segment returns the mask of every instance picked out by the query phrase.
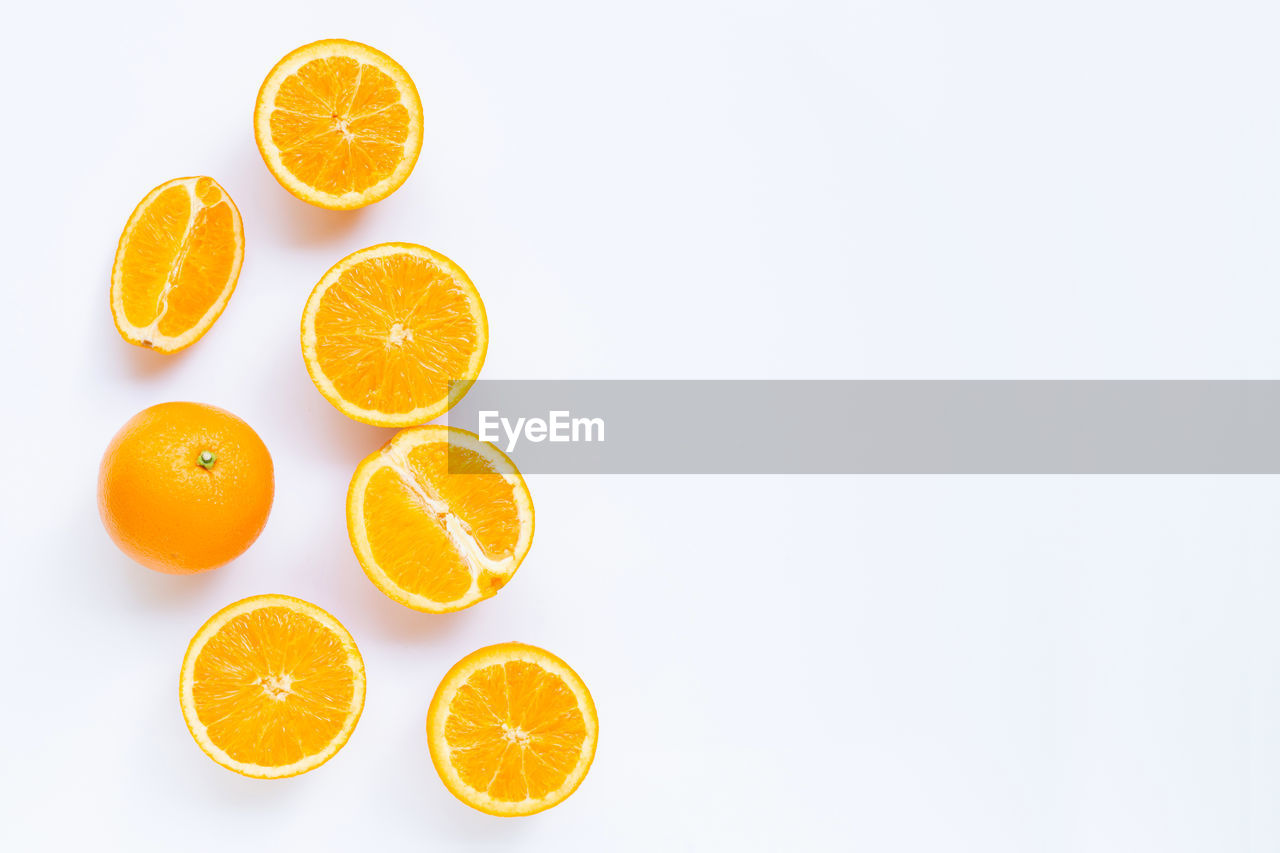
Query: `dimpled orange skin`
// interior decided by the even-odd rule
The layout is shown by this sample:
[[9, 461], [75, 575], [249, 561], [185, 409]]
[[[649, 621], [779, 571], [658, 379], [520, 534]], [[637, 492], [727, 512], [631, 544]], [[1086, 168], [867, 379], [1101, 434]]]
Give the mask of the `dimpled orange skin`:
[[[107, 532], [124, 553], [146, 567], [166, 573], [187, 574], [219, 567], [243, 553], [257, 538], [266, 522], [274, 496], [274, 466], [265, 444], [247, 423], [225, 410], [199, 403], [173, 402], [149, 407], [131, 418], [113, 438], [102, 459], [98, 482], [99, 511]], [[208, 467], [201, 465], [200, 458], [207, 451], [215, 457]]]

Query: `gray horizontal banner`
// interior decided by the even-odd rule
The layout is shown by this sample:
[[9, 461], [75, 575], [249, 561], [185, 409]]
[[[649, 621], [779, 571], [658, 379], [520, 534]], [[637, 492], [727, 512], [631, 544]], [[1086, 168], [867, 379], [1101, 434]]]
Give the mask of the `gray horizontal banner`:
[[475, 432], [504, 450], [524, 473], [535, 474], [1256, 474], [1280, 474], [1280, 381], [1053, 381], [589, 380], [549, 381], [480, 380], [447, 416], [448, 424]]

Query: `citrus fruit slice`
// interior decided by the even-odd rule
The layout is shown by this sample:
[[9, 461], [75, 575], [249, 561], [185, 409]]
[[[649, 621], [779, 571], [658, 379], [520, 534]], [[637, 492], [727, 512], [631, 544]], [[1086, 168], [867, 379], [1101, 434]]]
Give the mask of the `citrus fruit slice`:
[[490, 597], [508, 582], [529, 550], [534, 530], [534, 509], [527, 485], [512, 461], [496, 447], [465, 430], [435, 425], [402, 430], [384, 447], [361, 461], [352, 478], [347, 497], [348, 532], [355, 553], [368, 578], [389, 597], [410, 608], [435, 613], [457, 611]]
[[168, 573], [190, 573], [215, 568], [237, 557], [255, 541], [268, 519], [274, 496], [274, 471], [271, 456], [259, 436], [246, 422], [224, 410], [200, 403], [176, 402], [155, 405], [135, 415], [115, 434], [101, 461], [98, 483], [99, 514], [111, 538], [124, 553], [149, 568]]
[[446, 788], [463, 802], [485, 813], [501, 816], [529, 815], [555, 806], [570, 796], [583, 780], [593, 760], [598, 738], [598, 719], [591, 695], [580, 677], [564, 661], [541, 648], [514, 642], [484, 647], [465, 657], [449, 670], [430, 701], [426, 725], [431, 759]]
[[111, 310], [117, 330], [127, 342], [169, 353], [184, 349], [205, 334], [224, 309], [235, 288], [243, 260], [244, 238], [240, 213], [226, 191], [210, 177], [177, 178], [152, 189], [134, 209], [120, 237], [112, 271], [110, 295]]
[[406, 71], [391, 57], [365, 44], [342, 39], [325, 39], [297, 48], [279, 61], [266, 77], [257, 96], [254, 117], [255, 140], [267, 166], [279, 183], [297, 198], [320, 207], [332, 209], [356, 209], [387, 197], [404, 183], [415, 165], [423, 140], [423, 110], [417, 90]]
[[189, 731], [201, 749], [215, 762], [238, 773], [257, 778], [277, 778], [296, 775], [314, 769], [332, 757], [347, 742], [361, 714], [365, 693], [365, 674], [362, 658], [350, 634], [334, 617], [314, 604], [286, 595], [259, 595], [233, 603], [210, 618], [190, 641], [180, 675], [180, 705]]
[[387, 242], [358, 251], [337, 262], [316, 285], [306, 302], [301, 325], [301, 344], [308, 371], [319, 392], [343, 413], [357, 420], [378, 426], [401, 427], [425, 423], [446, 412], [465, 394], [478, 375], [484, 361], [488, 340], [487, 319], [481, 297], [467, 275], [448, 258], [421, 245]]

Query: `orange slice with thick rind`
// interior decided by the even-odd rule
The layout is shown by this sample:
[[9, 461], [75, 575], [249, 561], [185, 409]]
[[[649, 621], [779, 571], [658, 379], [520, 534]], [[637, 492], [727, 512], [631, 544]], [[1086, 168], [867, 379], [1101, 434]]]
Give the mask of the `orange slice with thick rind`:
[[365, 693], [365, 668], [354, 640], [338, 620], [314, 604], [286, 595], [261, 595], [241, 600], [216, 613], [196, 633], [187, 650], [180, 675], [180, 701], [187, 727], [201, 750], [220, 765], [246, 776], [266, 779], [293, 776], [314, 769], [329, 760], [347, 742], [361, 714]]
[[111, 311], [118, 331], [127, 342], [170, 354], [191, 345], [206, 333], [225, 308], [235, 288], [243, 261], [244, 237], [240, 213], [229, 195], [213, 178], [199, 176], [174, 179], [154, 188], [134, 209], [120, 237], [112, 271], [110, 294]]
[[368, 578], [385, 594], [405, 606], [426, 612], [440, 613], [460, 610], [492, 596], [510, 580], [529, 550], [534, 532], [534, 508], [526, 483], [512, 461], [495, 446], [464, 430], [436, 425], [401, 430], [386, 446], [364, 459], [354, 473], [347, 496], [348, 533], [355, 553]]
[[426, 726], [432, 761], [445, 787], [464, 803], [488, 814], [500, 816], [530, 815], [555, 806], [571, 795], [585, 778], [595, 755], [599, 725], [594, 702], [583, 680], [564, 661], [539, 647], [518, 643], [504, 643], [479, 649], [458, 662], [445, 676], [430, 702]]
[[319, 392], [343, 413], [357, 420], [378, 426], [401, 427], [427, 423], [451, 408], [469, 389], [483, 366], [488, 340], [487, 318], [480, 295], [464, 271], [447, 257], [423, 246], [406, 243], [384, 243], [357, 251], [336, 263], [317, 284], [306, 302], [301, 325], [301, 346], [308, 371]]
[[362, 43], [341, 39], [325, 39], [295, 49], [276, 64], [261, 85], [255, 106], [254, 131], [259, 150], [270, 172], [285, 189], [301, 200], [320, 207], [339, 210], [359, 208], [387, 197], [406, 181], [416, 162], [423, 141], [423, 110], [417, 89], [405, 70], [387, 54]]

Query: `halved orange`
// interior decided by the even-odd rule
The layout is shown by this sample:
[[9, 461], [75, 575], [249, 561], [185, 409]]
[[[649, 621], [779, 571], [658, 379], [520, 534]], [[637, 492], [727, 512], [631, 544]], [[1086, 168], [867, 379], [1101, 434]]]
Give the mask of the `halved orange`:
[[513, 642], [486, 647], [469, 654], [448, 671], [430, 702], [426, 726], [431, 759], [446, 788], [465, 804], [491, 815], [518, 816], [534, 814], [559, 804], [574, 792], [586, 776], [595, 754], [598, 737], [598, 718], [591, 695], [579, 675], [561, 659], [539, 647]]
[[303, 201], [328, 209], [356, 209], [387, 197], [404, 183], [416, 163], [423, 140], [423, 112], [419, 95], [410, 77], [395, 60], [373, 47], [345, 39], [325, 39], [298, 48], [280, 60], [267, 76], [258, 93], [254, 116], [254, 133], [260, 151], [271, 173], [286, 190]]
[[188, 347], [206, 333], [224, 309], [235, 288], [243, 260], [244, 238], [240, 213], [228, 193], [212, 178], [200, 176], [174, 179], [152, 189], [134, 209], [120, 237], [112, 271], [110, 298], [113, 320], [122, 338], [131, 343], [169, 353]]
[[462, 398], [480, 372], [487, 351], [488, 329], [483, 301], [465, 272], [447, 257], [423, 246], [406, 243], [383, 243], [355, 252], [335, 264], [315, 286], [304, 308], [301, 327], [301, 344], [308, 371], [321, 394], [342, 412], [359, 421], [379, 426], [400, 427], [421, 424], [440, 416]]
[[365, 668], [354, 640], [338, 620], [314, 604], [285, 595], [260, 595], [241, 600], [216, 613], [198, 631], [186, 651], [180, 678], [180, 701], [186, 724], [199, 747], [215, 762], [242, 775], [263, 779], [293, 776], [314, 769], [332, 757], [347, 742], [361, 714], [365, 693]]
[[529, 549], [534, 531], [534, 509], [527, 485], [512, 461], [495, 446], [464, 430], [443, 426], [426, 426], [400, 431], [388, 444], [362, 461], [354, 473], [347, 495], [348, 532], [355, 554], [368, 577], [383, 593], [409, 608], [436, 613], [457, 611], [493, 595], [511, 579]]

